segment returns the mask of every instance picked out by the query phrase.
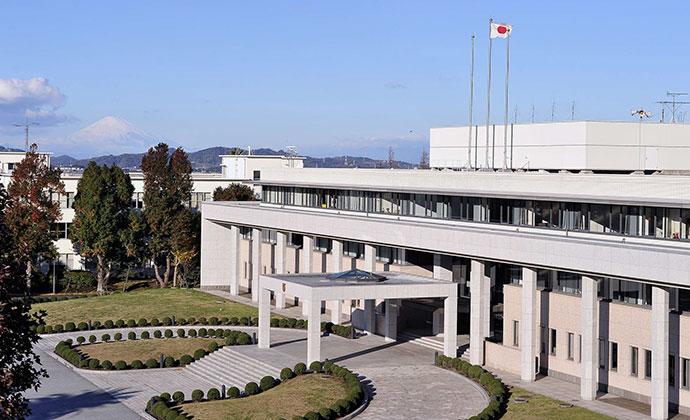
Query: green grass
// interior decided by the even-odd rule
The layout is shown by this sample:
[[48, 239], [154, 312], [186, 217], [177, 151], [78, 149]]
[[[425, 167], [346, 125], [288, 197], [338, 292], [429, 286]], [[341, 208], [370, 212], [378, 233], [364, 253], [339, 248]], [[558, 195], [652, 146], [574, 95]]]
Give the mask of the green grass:
[[96, 358], [100, 360], [109, 360], [114, 362], [118, 360], [123, 360], [129, 363], [135, 360], [145, 361], [152, 358], [157, 360], [161, 354], [179, 359], [182, 355], [187, 354], [192, 355], [194, 351], [201, 348], [208, 349], [209, 344], [214, 341], [222, 346], [223, 340], [215, 338], [167, 338], [165, 339], [144, 339], [92, 344], [87, 344], [74, 347], [92, 358]]
[[49, 302], [32, 305], [32, 311], [45, 310], [47, 314], [46, 321], [47, 325], [62, 324], [71, 321], [76, 323], [90, 320], [95, 321], [139, 319], [144, 318], [148, 319], [155, 318], [161, 319], [166, 316], [174, 316], [178, 318], [201, 317], [256, 317], [258, 313], [256, 308], [192, 289], [160, 289], [156, 288], [139, 290], [123, 293], [54, 302]]
[[[575, 406], [566, 408], [560, 407], [561, 401], [555, 400], [548, 397], [530, 392], [521, 388], [513, 387], [511, 391], [511, 397], [507, 409], [507, 413], [501, 418], [508, 420], [556, 419], [561, 420], [609, 420], [614, 418]], [[518, 403], [514, 400], [519, 397], [525, 399], [529, 402], [523, 403]]]
[[243, 398], [182, 404], [182, 410], [196, 420], [210, 420], [221, 419], [225, 420], [264, 419], [290, 419], [294, 416], [301, 416], [310, 411], [318, 412], [319, 409], [332, 406], [339, 399], [346, 398], [347, 388], [344, 382], [333, 377], [314, 373], [295, 377], [274, 388], [260, 394]]

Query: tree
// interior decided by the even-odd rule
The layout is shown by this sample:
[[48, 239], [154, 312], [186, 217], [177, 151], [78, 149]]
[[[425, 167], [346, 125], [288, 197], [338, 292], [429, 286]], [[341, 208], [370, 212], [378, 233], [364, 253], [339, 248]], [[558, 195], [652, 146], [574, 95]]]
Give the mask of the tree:
[[145, 221], [141, 213], [137, 210], [131, 210], [129, 214], [127, 228], [122, 231], [120, 237], [124, 252], [124, 261], [127, 267], [125, 272], [123, 288], [123, 292], [127, 290], [127, 286], [132, 266], [143, 263], [145, 259], [146, 251], [146, 233], [147, 233]]
[[129, 222], [129, 211], [131, 204], [132, 194], [134, 190], [129, 175], [117, 166], [100, 166], [91, 160], [85, 170], [78, 184], [74, 205], [75, 214], [70, 236], [76, 250], [82, 256], [96, 261], [97, 292], [101, 293], [105, 291], [113, 266], [124, 259], [124, 253], [121, 238], [121, 232], [127, 229]]
[[150, 257], [153, 261], [156, 278], [161, 287], [167, 287], [170, 279], [173, 260], [171, 241], [175, 222], [180, 212], [185, 211], [185, 203], [190, 202], [192, 189], [191, 174], [192, 168], [187, 155], [182, 148], [177, 148], [170, 156], [168, 145], [161, 143], [149, 150], [142, 160], [142, 170], [144, 174], [144, 217], [149, 228], [148, 247]]
[[44, 156], [38, 154], [36, 145], [32, 144], [24, 159], [15, 166], [7, 191], [9, 195], [9, 200], [5, 215], [6, 221], [13, 243], [16, 248], [15, 256], [24, 268], [24, 274], [27, 286], [26, 292], [30, 294], [32, 277], [35, 264], [41, 259], [55, 259], [56, 251], [50, 233], [50, 228], [61, 216], [58, 200], [53, 200], [51, 195], [64, 194], [64, 185], [60, 179], [60, 171], [49, 167]]
[[252, 201], [256, 199], [253, 189], [246, 184], [233, 183], [225, 187], [217, 187], [213, 193], [213, 201]]
[[[40, 385], [40, 378], [47, 377], [46, 370], [37, 368], [40, 363], [40, 357], [33, 352], [33, 346], [39, 338], [35, 331], [35, 327], [43, 323], [43, 313], [37, 313], [34, 318], [30, 314], [29, 285], [21, 280], [21, 272], [16, 264], [17, 259], [13, 253], [17, 250], [6, 218], [8, 214], [8, 194], [0, 183], [0, 243], [4, 246], [0, 247], [0, 418], [24, 419], [30, 412], [26, 399], [22, 393], [29, 389], [37, 390]], [[24, 298], [12, 299], [11, 294], [24, 294]]]
[[419, 165], [419, 169], [429, 169], [429, 157], [428, 152], [424, 148], [421, 153]]
[[200, 231], [194, 220], [195, 216], [194, 212], [186, 208], [178, 213], [173, 223], [173, 231], [171, 241], [171, 252], [173, 256], [173, 264], [174, 268], [173, 277], [173, 286], [176, 287], [180, 284], [178, 280], [178, 275], [180, 271], [180, 266], [184, 267], [188, 267], [190, 262], [198, 255], [197, 238]]

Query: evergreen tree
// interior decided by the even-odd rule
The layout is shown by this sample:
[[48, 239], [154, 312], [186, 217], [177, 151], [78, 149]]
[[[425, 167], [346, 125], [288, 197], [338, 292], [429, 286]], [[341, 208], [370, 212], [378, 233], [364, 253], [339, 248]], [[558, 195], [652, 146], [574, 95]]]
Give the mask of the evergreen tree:
[[[0, 418], [24, 419], [30, 412], [23, 392], [29, 389], [38, 389], [41, 377], [47, 377], [46, 370], [39, 368], [40, 359], [33, 351], [33, 346], [39, 338], [35, 331], [35, 327], [42, 323], [43, 313], [30, 315], [30, 302], [28, 298], [29, 291], [27, 283], [21, 280], [21, 271], [16, 264], [17, 258], [13, 253], [17, 251], [12, 234], [7, 224], [8, 196], [2, 184], [0, 184], [0, 245], [0, 305]], [[26, 296], [20, 299], [12, 298], [13, 293]]]
[[50, 233], [50, 228], [61, 216], [58, 200], [52, 198], [64, 193], [64, 185], [60, 179], [60, 171], [49, 167], [44, 156], [37, 154], [37, 146], [33, 144], [22, 161], [17, 164], [13, 171], [11, 182], [8, 187], [9, 199], [8, 205], [5, 211], [5, 218], [13, 244], [16, 249], [15, 256], [24, 268], [24, 274], [27, 286], [26, 291], [30, 293], [32, 277], [35, 265], [40, 259], [53, 259], [57, 255]]
[[191, 174], [192, 168], [187, 155], [182, 148], [177, 148], [170, 156], [167, 144], [161, 143], [150, 149], [142, 160], [142, 168], [144, 175], [144, 217], [149, 228], [148, 247], [150, 257], [153, 261], [156, 278], [161, 287], [168, 287], [174, 260], [171, 241], [173, 235], [174, 225], [181, 212], [185, 210], [185, 204], [190, 202], [192, 189]]
[[144, 219], [141, 213], [137, 210], [131, 210], [129, 213], [127, 228], [122, 231], [120, 237], [124, 252], [124, 261], [127, 267], [125, 272], [123, 288], [123, 292], [126, 291], [130, 273], [132, 266], [144, 263], [146, 252], [146, 235], [147, 231]]
[[[195, 212], [186, 208], [184, 208], [176, 217], [173, 223], [173, 231], [171, 241], [171, 252], [173, 256], [173, 264], [174, 268], [173, 279], [173, 287], [180, 286], [179, 276], [181, 266], [188, 268], [190, 264], [198, 254], [197, 239], [200, 232], [199, 226], [195, 222]], [[188, 274], [184, 271], [183, 275]]]
[[255, 200], [255, 194], [252, 188], [245, 184], [233, 183], [226, 187], [217, 187], [213, 193], [213, 201], [250, 201]]
[[75, 249], [81, 256], [96, 261], [97, 292], [101, 293], [105, 291], [109, 279], [114, 265], [122, 261], [125, 255], [121, 239], [121, 232], [127, 229], [129, 222], [129, 211], [131, 204], [132, 194], [134, 190], [129, 175], [117, 166], [100, 166], [91, 160], [78, 183], [74, 206], [75, 215], [71, 231], [71, 236]]

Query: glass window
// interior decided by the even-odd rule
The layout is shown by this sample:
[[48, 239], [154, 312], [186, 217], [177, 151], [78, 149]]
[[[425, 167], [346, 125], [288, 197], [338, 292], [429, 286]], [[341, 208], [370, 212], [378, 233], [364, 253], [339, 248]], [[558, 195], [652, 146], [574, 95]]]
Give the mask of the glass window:
[[615, 371], [617, 371], [618, 363], [618, 344], [614, 342], [610, 342], [610, 370]]
[[364, 254], [364, 244], [356, 242], [348, 241], [343, 241], [343, 254], [350, 257], [355, 258], [363, 258]]
[[261, 232], [261, 236], [262, 242], [274, 244], [277, 243], [277, 231], [268, 229], [262, 229]]
[[550, 353], [553, 357], [554, 356], [556, 355], [557, 345], [557, 333], [556, 329], [550, 329]]
[[578, 334], [578, 363], [581, 363], [582, 359], [582, 335], [580, 334]]
[[690, 360], [685, 358], [680, 358], [681, 364], [681, 386], [686, 389], [690, 388]]
[[567, 356], [569, 360], [573, 360], [574, 358], [574, 334], [569, 332], [568, 331], [567, 338]]
[[639, 349], [636, 347], [632, 346], [631, 349], [631, 363], [630, 372], [632, 376], [638, 376], [638, 355]]
[[651, 379], [652, 373], [652, 354], [651, 350], [645, 350], [645, 355], [644, 378], [647, 379]]
[[330, 239], [324, 238], [316, 237], [313, 243], [313, 250], [327, 253], [331, 251], [332, 244]]
[[513, 346], [515, 347], [519, 347], [519, 321], [515, 320], [513, 320]]

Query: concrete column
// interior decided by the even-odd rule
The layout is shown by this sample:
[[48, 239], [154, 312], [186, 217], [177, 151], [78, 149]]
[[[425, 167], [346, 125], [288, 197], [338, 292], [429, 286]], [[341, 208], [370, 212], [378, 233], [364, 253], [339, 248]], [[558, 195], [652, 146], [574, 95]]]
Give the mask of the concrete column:
[[365, 328], [368, 333], [373, 335], [375, 333], [376, 325], [376, 316], [375, 311], [376, 301], [373, 299], [366, 299], [364, 303], [365, 305], [364, 311], [365, 313]]
[[336, 301], [332, 301], [331, 304], [332, 304], [331, 309], [331, 322], [334, 324], [341, 324], [342, 322], [342, 303], [341, 299]]
[[313, 236], [304, 235], [303, 237], [302, 256], [301, 260], [302, 266], [300, 272], [303, 273], [312, 273], [312, 264], [313, 242]]
[[[276, 274], [286, 274], [286, 261], [287, 239], [287, 234], [283, 232], [277, 231], [277, 239], [275, 247], [275, 260], [274, 265]], [[283, 309], [285, 306], [285, 297], [282, 289], [274, 291], [276, 309]]]
[[364, 270], [371, 272], [375, 271], [376, 265], [376, 247], [369, 244], [365, 244], [365, 265]]
[[457, 295], [447, 297], [444, 301], [444, 355], [450, 357], [457, 357], [457, 310], [458, 300]]
[[[343, 244], [342, 240], [332, 239], [331, 258], [331, 264], [332, 272], [337, 273], [343, 271], [342, 267], [343, 249]], [[342, 300], [331, 301], [331, 322], [335, 324], [342, 324]]]
[[239, 291], [240, 271], [240, 234], [238, 226], [232, 226], [230, 229], [230, 252], [229, 257], [231, 266], [230, 269], [230, 291], [231, 295], [238, 295]]
[[258, 348], [266, 349], [270, 347], [270, 290], [266, 289], [261, 289], [259, 292], [259, 307], [258, 344]]
[[262, 230], [257, 228], [253, 228], [252, 233], [251, 252], [252, 250], [252, 266], [251, 289], [252, 301], [258, 301], [258, 296], [259, 292], [258, 287], [259, 281], [259, 277], [262, 273], [262, 258], [261, 253], [262, 243], [261, 234]]
[[490, 298], [491, 279], [485, 276], [485, 264], [481, 261], [471, 260], [470, 285], [470, 292], [471, 296], [470, 303], [470, 363], [477, 365], [484, 365], [484, 339], [489, 335], [490, 309], [490, 305], [487, 305], [487, 294]]
[[536, 301], [537, 295], [536, 291], [537, 277], [537, 271], [523, 266], [522, 273], [522, 296], [521, 303], [522, 313], [520, 325], [519, 338], [519, 343], [521, 351], [521, 380], [527, 382], [533, 382], [536, 378], [536, 363], [535, 359], [537, 354], [536, 347], [537, 332], [536, 315]]
[[206, 219], [202, 219], [201, 226], [201, 274], [201, 287], [219, 287], [226, 288], [231, 287], [232, 281], [232, 273], [237, 260], [233, 260], [232, 247], [232, 234], [231, 229]]
[[581, 311], [582, 347], [581, 351], [582, 355], [581, 366], [581, 398], [584, 400], [592, 400], [596, 399], [598, 387], [599, 346], [598, 343], [598, 308], [599, 304], [597, 294], [597, 280], [586, 276], [582, 276]]
[[307, 344], [307, 365], [314, 361], [321, 361], [320, 348], [320, 341], [321, 337], [320, 324], [320, 314], [321, 302], [317, 300], [305, 302], [309, 308], [308, 313]]
[[669, 384], [669, 351], [670, 347], [669, 342], [669, 308], [670, 298], [669, 293], [666, 289], [654, 286], [652, 290], [652, 367], [651, 414], [652, 419], [661, 419], [666, 420], [669, 416]]
[[386, 328], [385, 335], [385, 340], [392, 342], [397, 341], [397, 336], [398, 316], [400, 304], [400, 299], [386, 299], [385, 302], [386, 313], [385, 318], [385, 324]]
[[452, 270], [449, 264], [444, 264], [448, 258], [440, 254], [433, 254], [433, 278], [441, 280], [452, 281], [453, 277], [452, 274]]

